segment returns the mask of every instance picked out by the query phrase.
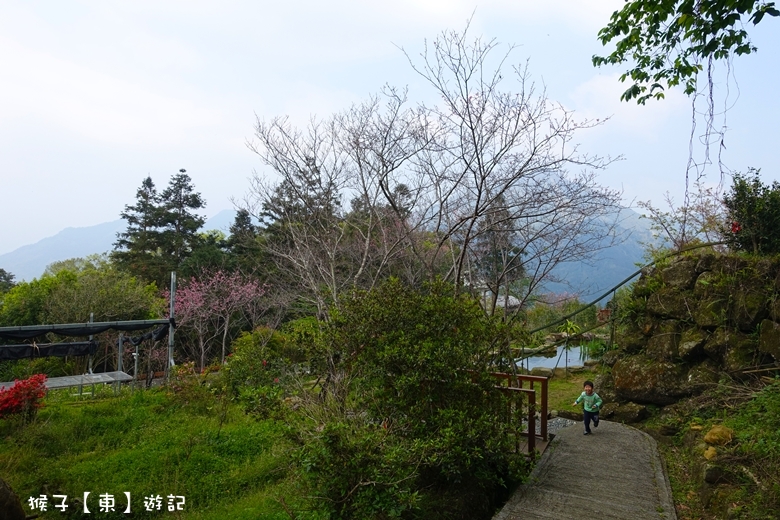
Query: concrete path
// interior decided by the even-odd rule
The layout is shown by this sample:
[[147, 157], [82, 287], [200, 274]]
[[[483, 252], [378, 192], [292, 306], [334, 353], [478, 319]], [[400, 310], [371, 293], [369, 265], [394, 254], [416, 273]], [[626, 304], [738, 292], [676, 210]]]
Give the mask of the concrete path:
[[508, 502], [493, 520], [547, 519], [566, 520], [572, 519], [659, 520], [675, 520], [676, 516], [669, 484], [655, 441], [648, 434], [618, 423], [602, 421], [598, 428], [592, 428], [593, 434], [584, 436], [582, 423], [560, 430], [533, 471], [528, 484], [520, 486]]

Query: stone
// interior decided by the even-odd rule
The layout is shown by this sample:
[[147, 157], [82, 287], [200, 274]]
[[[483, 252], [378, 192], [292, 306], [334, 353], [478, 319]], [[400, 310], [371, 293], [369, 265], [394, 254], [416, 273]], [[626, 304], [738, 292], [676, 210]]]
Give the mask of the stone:
[[601, 363], [607, 366], [613, 366], [621, 356], [621, 353], [617, 350], [612, 350], [604, 353], [601, 358]]
[[717, 450], [714, 446], [710, 446], [705, 450], [703, 455], [706, 460], [714, 460], [717, 456]]
[[659, 433], [663, 436], [671, 437], [676, 435], [679, 431], [679, 427], [674, 425], [664, 424], [659, 427]]
[[719, 367], [711, 360], [707, 359], [689, 369], [687, 377], [687, 381], [691, 389], [693, 394], [698, 394], [702, 392], [707, 388], [717, 383], [719, 379]]
[[684, 365], [667, 362], [661, 362], [653, 360], [643, 355], [636, 355], [622, 358], [613, 366], [612, 371], [615, 392], [619, 400], [666, 405], [674, 403], [682, 397], [691, 395], [692, 391], [687, 381], [687, 370]]
[[531, 375], [537, 376], [548, 377], [548, 378], [553, 376], [553, 371], [551, 368], [543, 367], [535, 367], [531, 369]]
[[709, 270], [701, 273], [697, 278], [693, 290], [693, 296], [702, 297], [711, 295], [714, 291], [714, 285], [717, 279], [715, 274]]
[[671, 361], [678, 357], [678, 345], [680, 337], [679, 331], [679, 323], [675, 320], [665, 320], [659, 326], [654, 334], [648, 341], [644, 354], [653, 359], [660, 361]]
[[648, 296], [647, 304], [647, 311], [652, 314], [664, 318], [669, 318], [681, 320], [687, 320], [691, 318], [690, 309], [695, 306], [695, 302], [688, 302], [689, 296], [673, 288], [664, 288]]
[[710, 484], [716, 484], [724, 480], [725, 473], [723, 469], [719, 466], [712, 464], [705, 464], [703, 470], [704, 477], [704, 481]]
[[775, 361], [780, 361], [780, 324], [770, 320], [763, 320], [760, 325], [759, 344], [759, 351], [766, 354], [770, 354], [773, 357]]
[[615, 410], [610, 420], [631, 424], [640, 422], [649, 416], [649, 412], [645, 406], [631, 402], [620, 404]]
[[696, 264], [696, 271], [700, 273], [712, 270], [719, 256], [714, 253], [710, 252], [705, 252], [700, 255], [698, 260]]
[[700, 327], [708, 329], [713, 329], [719, 326], [724, 325], [727, 321], [727, 315], [726, 298], [719, 296], [710, 296], [699, 300], [693, 310], [693, 318], [696, 324]]
[[682, 332], [677, 349], [679, 357], [685, 361], [692, 361], [700, 359], [705, 355], [703, 347], [708, 336], [707, 333], [698, 328], [689, 328]]
[[696, 279], [696, 261], [685, 259], [673, 262], [669, 267], [661, 270], [661, 278], [666, 286], [679, 290], [685, 290], [690, 289]]
[[730, 340], [730, 331], [725, 327], [718, 327], [709, 337], [705, 343], [703, 348], [707, 356], [715, 362], [720, 363]]
[[26, 516], [19, 498], [11, 488], [4, 480], [0, 479], [0, 517], [4, 520], [25, 520]]
[[714, 445], [724, 445], [730, 443], [733, 437], [733, 430], [727, 427], [720, 425], [714, 425], [705, 435], [704, 440], [707, 444]]
[[767, 296], [764, 290], [759, 284], [760, 281], [752, 280], [749, 285], [741, 287], [734, 294], [734, 303], [732, 313], [732, 319], [739, 329], [748, 332], [752, 331], [760, 321], [768, 315]]

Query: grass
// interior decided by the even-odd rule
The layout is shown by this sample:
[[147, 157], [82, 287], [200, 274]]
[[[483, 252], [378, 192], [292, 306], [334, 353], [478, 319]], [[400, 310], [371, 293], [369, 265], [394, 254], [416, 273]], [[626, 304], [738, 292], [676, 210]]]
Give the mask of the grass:
[[[548, 409], [553, 410], [573, 410], [572, 403], [580, 394], [583, 389], [583, 383], [587, 380], [592, 380], [599, 374], [594, 371], [585, 371], [574, 374], [570, 374], [564, 378], [555, 377], [550, 380], [548, 385]], [[598, 387], [594, 390], [598, 393]]]
[[[658, 443], [668, 469], [679, 520], [728, 518], [733, 519], [780, 519], [780, 419], [780, 379], [762, 386], [741, 384], [732, 382], [724, 383], [699, 397], [682, 403], [673, 413], [655, 418], [649, 426], [656, 427], [664, 424], [678, 426], [680, 430], [669, 444]], [[734, 430], [733, 440], [724, 446], [717, 447], [717, 457], [709, 463], [724, 468], [724, 480], [716, 486], [702, 485], [703, 449], [703, 435], [716, 423]]]
[[[134, 518], [151, 518], [161, 512], [145, 512], [143, 497], [160, 494], [163, 498], [163, 511], [167, 514], [167, 494], [186, 496], [186, 508], [179, 518], [208, 519], [215, 518], [290, 518], [285, 511], [286, 504], [301, 506], [300, 494], [288, 464], [292, 447], [285, 434], [285, 425], [271, 420], [259, 421], [245, 415], [239, 406], [229, 404], [223, 421], [215, 409], [216, 399], [185, 402], [161, 388], [77, 401], [64, 391], [51, 392], [35, 420], [27, 424], [17, 421], [0, 421], [0, 476], [8, 482], [25, 504], [30, 496], [61, 494], [68, 495], [71, 511], [82, 509], [73, 500], [90, 491], [90, 510], [97, 511], [98, 494], [113, 493], [119, 506], [115, 514], [101, 514], [101, 518], [124, 518], [124, 492], [131, 492]], [[49, 510], [41, 518], [62, 518], [60, 511], [53, 511]]]

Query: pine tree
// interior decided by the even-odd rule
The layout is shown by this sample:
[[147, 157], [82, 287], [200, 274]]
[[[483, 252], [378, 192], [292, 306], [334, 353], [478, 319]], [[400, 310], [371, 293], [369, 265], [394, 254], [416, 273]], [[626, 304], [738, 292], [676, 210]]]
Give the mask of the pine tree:
[[206, 206], [201, 194], [194, 191], [194, 187], [185, 169], [180, 169], [178, 174], [172, 177], [167, 188], [160, 195], [163, 231], [162, 230], [164, 252], [174, 267], [179, 265], [191, 252], [198, 242], [198, 230], [205, 224], [205, 218], [192, 212]]
[[124, 232], [116, 234], [118, 239], [114, 244], [114, 249], [111, 256], [121, 269], [147, 280], [156, 280], [163, 263], [162, 259], [161, 242], [162, 211], [160, 205], [160, 199], [153, 181], [150, 177], [146, 177], [136, 192], [136, 203], [132, 205], [126, 205], [124, 211], [120, 215], [127, 223], [127, 228]]

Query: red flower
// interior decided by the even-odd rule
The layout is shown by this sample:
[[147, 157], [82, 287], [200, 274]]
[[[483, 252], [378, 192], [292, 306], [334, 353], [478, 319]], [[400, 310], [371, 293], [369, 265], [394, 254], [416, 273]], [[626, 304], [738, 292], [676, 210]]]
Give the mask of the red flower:
[[734, 233], [738, 233], [740, 230], [741, 232], [741, 227], [739, 223], [737, 222], [732, 222], [731, 227], [731, 232]]

